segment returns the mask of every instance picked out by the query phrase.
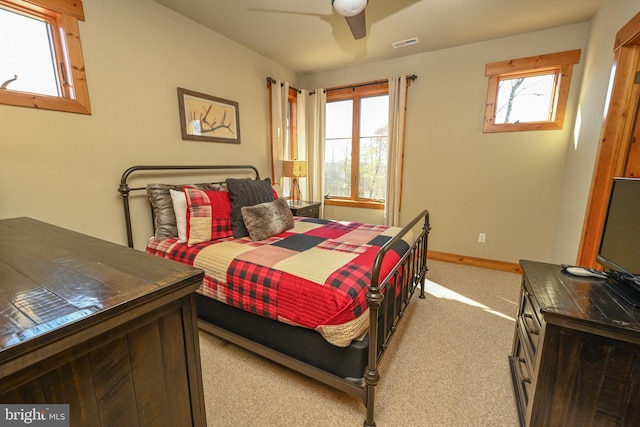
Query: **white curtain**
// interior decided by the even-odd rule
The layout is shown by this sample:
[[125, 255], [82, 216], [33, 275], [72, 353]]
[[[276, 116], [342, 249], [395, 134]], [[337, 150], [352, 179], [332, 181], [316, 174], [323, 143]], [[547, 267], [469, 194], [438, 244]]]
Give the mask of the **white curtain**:
[[[324, 200], [324, 159], [325, 125], [326, 94], [324, 89], [318, 88], [313, 91], [301, 90], [298, 96], [298, 126], [301, 133], [299, 136], [300, 148], [299, 146], [300, 153], [305, 152], [308, 167], [308, 171], [306, 181], [306, 185], [302, 185], [302, 195], [306, 196], [306, 200], [320, 202], [320, 217], [323, 218]], [[301, 119], [304, 122], [302, 127], [300, 123]]]
[[[304, 90], [298, 90], [296, 104], [297, 102], [297, 135], [296, 135], [298, 144], [297, 149], [297, 158], [292, 160], [308, 160], [306, 147], [307, 133], [307, 125], [305, 115], [307, 108], [306, 104], [307, 98], [304, 93]], [[312, 200], [309, 195], [308, 187], [307, 183], [311, 172], [307, 169], [307, 177], [301, 178], [299, 182], [300, 186], [300, 194], [301, 200], [306, 201]]]
[[289, 136], [287, 124], [288, 122], [288, 110], [289, 112], [288, 99], [289, 83], [276, 80], [271, 82], [271, 148], [273, 177], [274, 183], [278, 183], [283, 188], [285, 188], [285, 183], [283, 179], [283, 160], [287, 159], [286, 155], [289, 151]]
[[388, 128], [389, 142], [386, 200], [384, 216], [386, 225], [395, 226], [400, 226], [400, 211], [403, 153], [405, 126], [405, 116], [407, 85], [406, 75], [389, 78], [389, 124]]

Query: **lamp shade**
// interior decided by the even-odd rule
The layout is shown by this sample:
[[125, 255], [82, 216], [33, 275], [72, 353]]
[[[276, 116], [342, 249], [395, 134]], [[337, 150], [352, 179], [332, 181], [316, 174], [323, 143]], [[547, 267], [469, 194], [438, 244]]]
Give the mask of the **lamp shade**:
[[346, 17], [350, 17], [355, 16], [362, 12], [367, 5], [368, 0], [333, 0], [333, 6], [336, 11], [341, 15]]
[[306, 177], [307, 173], [307, 162], [298, 160], [284, 160], [283, 163], [283, 176], [286, 177], [298, 178], [301, 177]]

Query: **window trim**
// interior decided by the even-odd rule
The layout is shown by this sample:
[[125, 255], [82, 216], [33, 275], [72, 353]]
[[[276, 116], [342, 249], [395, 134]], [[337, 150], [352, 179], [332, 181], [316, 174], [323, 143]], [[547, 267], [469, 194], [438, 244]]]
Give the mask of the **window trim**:
[[298, 105], [297, 101], [298, 91], [295, 89], [290, 87], [288, 93], [289, 113], [288, 122], [288, 128], [290, 145], [289, 152], [290, 159], [298, 159], [299, 152], [298, 143]]
[[0, 0], [0, 5], [41, 16], [45, 16], [55, 23], [51, 29], [56, 60], [62, 60], [62, 74], [71, 77], [70, 81], [60, 84], [62, 96], [53, 96], [15, 91], [8, 89], [0, 90], [0, 104], [85, 114], [91, 114], [91, 110], [83, 56], [81, 45], [78, 20], [84, 20], [84, 12], [81, 0]]
[[[581, 49], [574, 50], [490, 63], [486, 65], [485, 75], [489, 77], [483, 133], [522, 131], [541, 130], [559, 130], [563, 129], [573, 65], [579, 62]], [[499, 83], [501, 79], [546, 74], [557, 73], [551, 121], [495, 124], [495, 110], [497, 102]]]
[[326, 197], [325, 195], [324, 200], [325, 205], [340, 206], [344, 207], [374, 209], [383, 210], [385, 206], [385, 202], [376, 201], [372, 200], [360, 199], [355, 199], [357, 200], [343, 198], [333, 197]]
[[[358, 152], [359, 144], [355, 142], [359, 140], [359, 106], [358, 111], [354, 110], [352, 126], [352, 155], [351, 182], [351, 197], [337, 196], [324, 197], [324, 205], [377, 209], [384, 210], [385, 202], [378, 201], [370, 199], [357, 198], [357, 166]], [[363, 98], [389, 94], [388, 81], [385, 80], [358, 84], [352, 86], [326, 89], [327, 93], [327, 104], [331, 101], [353, 100], [354, 104]]]

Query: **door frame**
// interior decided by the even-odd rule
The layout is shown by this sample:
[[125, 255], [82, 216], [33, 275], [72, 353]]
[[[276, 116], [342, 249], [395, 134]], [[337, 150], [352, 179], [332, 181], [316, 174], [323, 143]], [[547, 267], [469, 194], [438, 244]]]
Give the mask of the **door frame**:
[[640, 12], [617, 32], [614, 45], [614, 61], [615, 73], [608, 110], [602, 128], [585, 216], [577, 259], [577, 265], [597, 267], [596, 258], [599, 247], [599, 243], [606, 214], [612, 181], [614, 177], [623, 175], [631, 141], [636, 110], [640, 96], [640, 85], [634, 84], [636, 72], [640, 70]]

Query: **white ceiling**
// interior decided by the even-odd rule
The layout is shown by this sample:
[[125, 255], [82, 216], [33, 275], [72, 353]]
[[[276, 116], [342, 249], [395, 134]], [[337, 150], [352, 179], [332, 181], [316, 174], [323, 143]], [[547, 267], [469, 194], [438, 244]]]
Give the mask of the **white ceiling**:
[[[333, 11], [330, 0], [154, 0], [159, 3], [295, 71], [305, 74], [340, 68], [358, 63], [370, 62], [409, 55], [590, 20], [605, 0], [370, 0], [366, 9], [367, 37], [354, 41], [344, 18]], [[420, 44], [393, 50], [391, 43], [414, 37], [419, 37]]]

